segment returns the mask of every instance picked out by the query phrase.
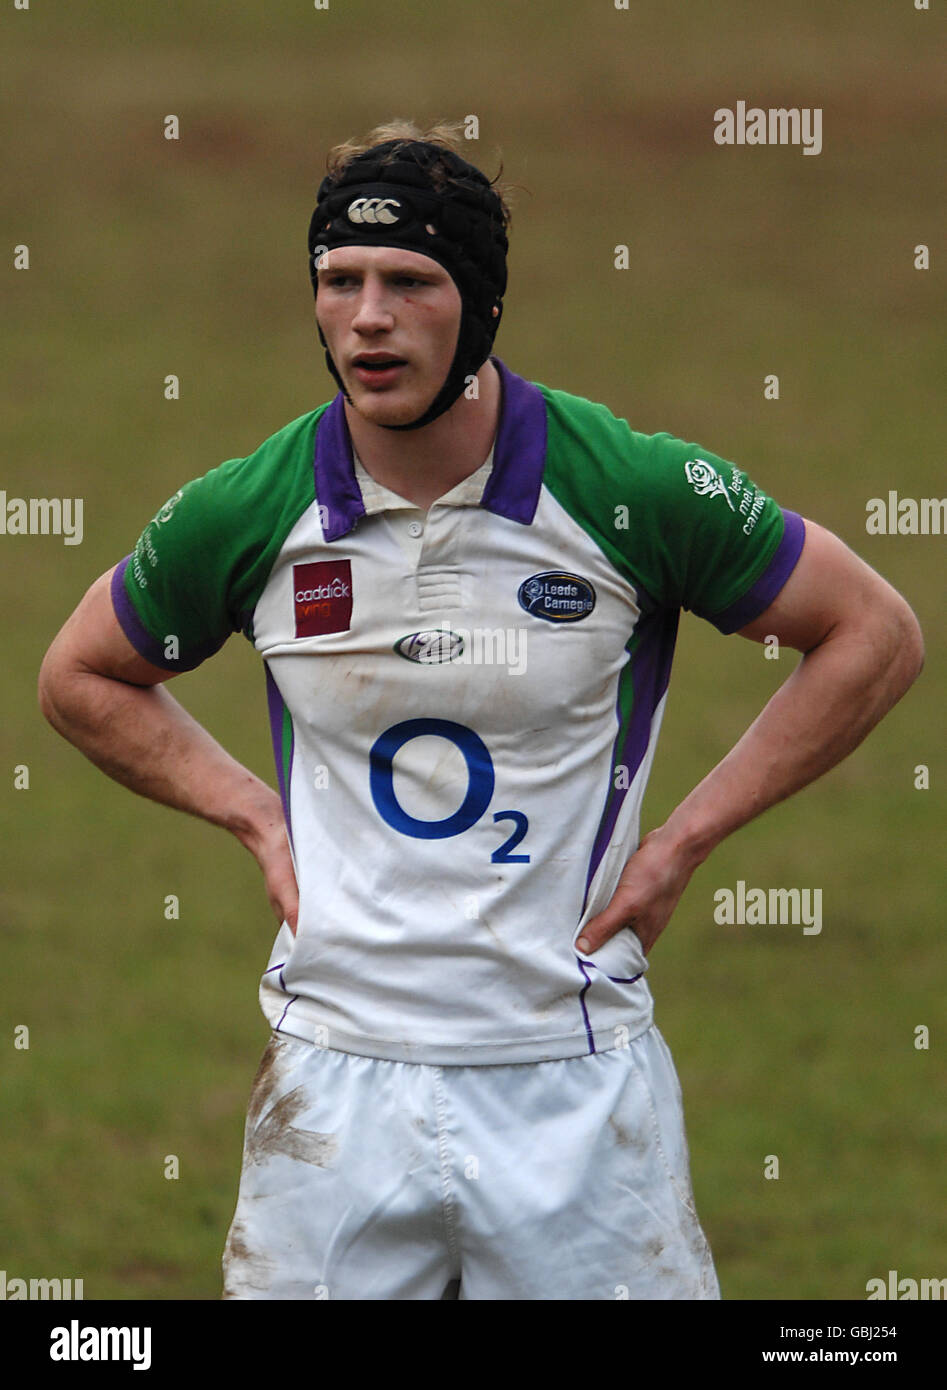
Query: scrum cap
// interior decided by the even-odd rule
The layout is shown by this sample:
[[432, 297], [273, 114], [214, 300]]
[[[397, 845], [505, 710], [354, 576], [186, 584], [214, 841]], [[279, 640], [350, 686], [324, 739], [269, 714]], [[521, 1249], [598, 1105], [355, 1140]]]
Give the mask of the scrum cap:
[[[500, 200], [483, 174], [448, 148], [421, 141], [394, 140], [375, 146], [352, 159], [338, 178], [326, 177], [320, 186], [308, 236], [309, 266], [314, 292], [318, 294], [317, 264], [323, 253], [342, 246], [386, 246], [422, 253], [439, 263], [455, 281], [462, 300], [462, 314], [455, 356], [445, 381], [426, 412], [411, 423], [386, 427], [400, 430], [417, 429], [441, 415], [455, 402], [489, 355], [501, 317], [507, 278], [506, 257], [508, 246]], [[326, 365], [344, 394], [344, 388], [320, 327], [319, 338], [326, 350]], [[450, 170], [451, 182], [435, 181], [435, 163]], [[382, 159], [396, 149], [396, 158], [385, 164]]]

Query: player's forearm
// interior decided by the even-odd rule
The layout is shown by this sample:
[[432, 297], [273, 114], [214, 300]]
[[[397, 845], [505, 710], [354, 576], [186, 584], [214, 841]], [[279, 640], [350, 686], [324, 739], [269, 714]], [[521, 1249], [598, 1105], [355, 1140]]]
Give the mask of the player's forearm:
[[770, 807], [793, 794], [839, 763], [860, 743], [917, 678], [923, 662], [923, 646], [916, 620], [907, 605], [899, 603], [880, 613], [862, 617], [839, 628], [806, 655], [733, 749], [672, 813], [661, 832], [696, 867], [720, 841]]
[[142, 687], [88, 672], [45, 672], [40, 686], [40, 708], [53, 727], [110, 777], [142, 796], [197, 816], [231, 831], [247, 846], [269, 826], [282, 819], [279, 798], [273, 790], [229, 755], [163, 686]]

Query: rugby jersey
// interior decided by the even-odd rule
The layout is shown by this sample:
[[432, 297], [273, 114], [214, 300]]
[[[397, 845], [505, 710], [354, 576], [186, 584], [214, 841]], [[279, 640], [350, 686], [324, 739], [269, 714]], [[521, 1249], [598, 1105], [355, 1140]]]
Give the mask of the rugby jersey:
[[276, 768], [300, 892], [297, 935], [282, 924], [260, 984], [261, 1007], [272, 1026], [320, 1045], [374, 1057], [448, 1065], [534, 1061], [575, 1056], [623, 1045], [651, 1025], [652, 1001], [639, 939], [627, 928], [589, 958], [574, 948], [584, 922], [605, 907], [639, 838], [640, 808], [662, 717], [680, 611], [690, 609], [729, 634], [757, 617], [777, 595], [801, 554], [805, 524], [762, 492], [741, 469], [701, 447], [661, 433], [645, 437], [600, 404], [523, 379], [493, 357], [503, 388], [498, 430], [486, 464], [409, 522], [394, 515], [407, 504], [356, 468], [341, 395], [285, 426], [245, 459], [231, 459], [180, 489], [159, 511], [114, 575], [112, 601], [123, 629], [141, 656], [170, 671], [191, 670], [241, 630], [263, 658]]

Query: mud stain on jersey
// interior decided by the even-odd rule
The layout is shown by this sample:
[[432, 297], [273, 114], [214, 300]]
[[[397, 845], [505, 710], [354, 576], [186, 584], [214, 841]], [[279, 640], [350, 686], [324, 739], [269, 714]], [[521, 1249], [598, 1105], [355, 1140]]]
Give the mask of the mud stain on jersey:
[[252, 1250], [247, 1244], [245, 1223], [236, 1219], [232, 1224], [222, 1259], [224, 1282], [223, 1299], [239, 1297], [246, 1288], [264, 1290], [268, 1288], [273, 1265], [272, 1260], [261, 1252]]
[[270, 1097], [278, 1084], [279, 1077], [276, 1061], [280, 1048], [280, 1040], [274, 1036], [270, 1040], [265, 1050], [252, 1086], [248, 1110], [248, 1124], [251, 1130], [255, 1126]]
[[647, 1137], [633, 1133], [623, 1125], [611, 1114], [607, 1120], [614, 1134], [616, 1143], [619, 1147], [628, 1147], [639, 1155], [644, 1153], [648, 1146]]
[[496, 932], [487, 919], [482, 918], [479, 923], [485, 928], [497, 949], [508, 956], [513, 956], [508, 946]]
[[610, 1115], [608, 1122], [614, 1132], [616, 1143], [620, 1146], [627, 1146], [631, 1144], [631, 1137], [626, 1129], [615, 1119], [614, 1115]]
[[257, 1124], [248, 1138], [246, 1146], [246, 1164], [260, 1164], [269, 1156], [279, 1154], [321, 1167], [329, 1167], [338, 1152], [338, 1141], [334, 1133], [324, 1133], [296, 1128], [292, 1123], [306, 1106], [305, 1087], [299, 1086], [289, 1092], [273, 1105], [266, 1117]]

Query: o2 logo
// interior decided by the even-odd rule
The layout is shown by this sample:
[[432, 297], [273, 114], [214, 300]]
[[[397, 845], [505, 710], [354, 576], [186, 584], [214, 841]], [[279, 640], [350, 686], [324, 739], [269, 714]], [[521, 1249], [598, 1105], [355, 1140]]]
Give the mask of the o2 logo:
[[[370, 789], [375, 806], [383, 820], [399, 833], [418, 839], [438, 839], [456, 836], [471, 828], [488, 809], [495, 788], [495, 772], [490, 753], [483, 741], [472, 729], [453, 721], [431, 718], [418, 718], [397, 723], [382, 733], [370, 750]], [[441, 820], [427, 821], [412, 816], [400, 805], [394, 792], [393, 761], [397, 753], [414, 738], [431, 735], [447, 739], [459, 749], [466, 763], [468, 775], [466, 795], [457, 811]], [[493, 822], [513, 821], [514, 833], [490, 856], [493, 863], [529, 862], [529, 855], [512, 853], [528, 832], [528, 820], [524, 813], [512, 809], [494, 813]]]

